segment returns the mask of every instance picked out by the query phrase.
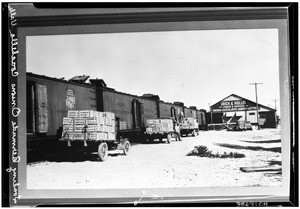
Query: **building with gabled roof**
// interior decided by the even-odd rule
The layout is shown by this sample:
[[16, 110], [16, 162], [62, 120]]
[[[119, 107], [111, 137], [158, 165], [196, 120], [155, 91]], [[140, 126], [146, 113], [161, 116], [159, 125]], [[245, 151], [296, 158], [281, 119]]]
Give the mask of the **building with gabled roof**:
[[[248, 99], [242, 97], [235, 94], [232, 94], [214, 104], [210, 108], [210, 112], [207, 113], [207, 123], [225, 123], [229, 121], [247, 121], [254, 125], [258, 124], [262, 127], [269, 128], [275, 128], [277, 125], [277, 120], [276, 109], [274, 109], [252, 101]], [[257, 119], [257, 106], [258, 108], [258, 122]]]

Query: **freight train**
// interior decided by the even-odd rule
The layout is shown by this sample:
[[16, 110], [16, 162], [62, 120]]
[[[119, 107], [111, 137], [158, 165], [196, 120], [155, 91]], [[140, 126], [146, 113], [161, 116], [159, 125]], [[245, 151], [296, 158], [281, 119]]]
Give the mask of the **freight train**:
[[88, 76], [76, 76], [69, 80], [55, 78], [31, 73], [26, 73], [27, 86], [26, 106], [27, 118], [27, 132], [28, 150], [32, 149], [33, 145], [39, 144], [45, 141], [58, 141], [58, 138], [61, 137], [63, 117], [66, 117], [68, 110], [94, 110], [104, 112], [111, 112], [115, 114], [118, 137], [129, 138], [130, 141], [135, 140], [138, 142], [145, 139], [146, 120], [160, 118], [176, 118], [181, 115], [184, 117], [192, 117], [196, 119], [199, 125], [200, 130], [206, 129], [205, 110], [199, 110], [195, 107], [185, 107], [184, 103], [178, 102], [170, 103], [160, 100], [159, 95], [147, 94], [139, 96], [129, 94], [117, 91], [115, 89], [107, 87], [106, 83], [101, 79], [89, 79], [89, 83], [87, 83]]

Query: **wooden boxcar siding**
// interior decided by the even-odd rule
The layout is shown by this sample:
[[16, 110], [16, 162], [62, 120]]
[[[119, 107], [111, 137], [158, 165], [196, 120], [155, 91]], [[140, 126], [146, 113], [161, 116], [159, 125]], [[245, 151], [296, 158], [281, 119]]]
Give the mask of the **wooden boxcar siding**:
[[155, 101], [145, 99], [141, 98], [138, 100], [143, 104], [144, 110], [143, 115], [144, 113], [144, 121], [142, 122], [143, 127], [147, 126], [146, 125], [146, 120], [149, 119], [156, 119], [157, 117], [157, 106]]
[[179, 112], [183, 112], [183, 107], [174, 105], [169, 103], [160, 102], [159, 104], [160, 112], [160, 118], [164, 118], [168, 117], [167, 118], [171, 117], [171, 109], [172, 107], [175, 109], [175, 113], [177, 117], [179, 114]]
[[206, 123], [205, 116], [205, 112], [197, 110], [196, 115], [197, 113], [197, 118], [196, 116], [197, 121], [199, 124], [200, 125], [205, 125]]
[[48, 130], [47, 135], [56, 135], [57, 131], [62, 125], [63, 117], [67, 117], [67, 111], [70, 110], [66, 105], [66, 92], [67, 88], [74, 90], [75, 94], [75, 106], [71, 109], [77, 110], [96, 110], [96, 100], [95, 89], [92, 87], [84, 86], [52, 80], [31, 76], [27, 76], [27, 81], [31, 81], [37, 84], [45, 85], [47, 87], [47, 91], [48, 121]]
[[119, 93], [114, 91], [104, 90], [103, 93], [103, 103], [104, 111], [107, 112], [111, 112], [115, 113], [115, 116], [120, 118], [120, 121], [126, 121], [126, 129], [133, 129], [133, 125], [132, 106], [132, 102], [135, 97], [128, 95]]
[[206, 121], [206, 112], [202, 112], [201, 110], [202, 124], [200, 125], [206, 125], [207, 124]]
[[160, 102], [159, 104], [160, 112], [160, 118], [170, 118], [171, 116], [171, 112], [172, 104], [164, 103]]
[[108, 90], [104, 90], [103, 93], [103, 103], [104, 111], [112, 112], [115, 113], [115, 116], [120, 118], [120, 121], [126, 121], [126, 129], [129, 129], [127, 130], [133, 129], [133, 121], [132, 106], [132, 102], [133, 100], [137, 100], [141, 103], [143, 104], [143, 111], [144, 119], [142, 122], [142, 127], [145, 127], [147, 118], [148, 119], [152, 119], [157, 118], [157, 111], [156, 102], [151, 100], [144, 99], [133, 95], [130, 95], [114, 91]]
[[200, 111], [196, 111], [196, 119], [199, 125], [202, 125], [201, 112]]
[[184, 113], [183, 107], [181, 106], [179, 106], [173, 105], [174, 109], [175, 107], [176, 112], [176, 116], [178, 116], [180, 112]]
[[184, 109], [184, 114], [185, 118], [190, 117], [196, 118], [196, 110], [195, 109], [185, 108]]

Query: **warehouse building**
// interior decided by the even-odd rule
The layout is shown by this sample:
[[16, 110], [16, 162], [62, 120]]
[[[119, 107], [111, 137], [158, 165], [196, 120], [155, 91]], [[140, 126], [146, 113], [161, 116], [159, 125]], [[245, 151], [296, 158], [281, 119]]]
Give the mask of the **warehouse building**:
[[[210, 112], [206, 113], [207, 123], [210, 124], [219, 124], [241, 122], [250, 122], [252, 126], [259, 124], [260, 128], [277, 128], [277, 119], [276, 110], [272, 108], [262, 105], [237, 95], [232, 94], [218, 102], [210, 106]], [[259, 116], [257, 118], [257, 111]], [[257, 110], [258, 106], [258, 112]]]

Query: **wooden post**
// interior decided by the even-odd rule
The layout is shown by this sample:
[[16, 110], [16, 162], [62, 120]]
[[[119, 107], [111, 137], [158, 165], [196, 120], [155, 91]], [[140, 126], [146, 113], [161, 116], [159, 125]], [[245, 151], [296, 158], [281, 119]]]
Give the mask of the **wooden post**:
[[258, 129], [260, 129], [259, 123], [259, 119], [258, 104], [257, 89], [257, 85], [260, 84], [264, 84], [262, 83], [250, 83], [250, 85], [255, 85], [255, 89], [256, 101], [256, 107], [257, 117], [257, 121]]

